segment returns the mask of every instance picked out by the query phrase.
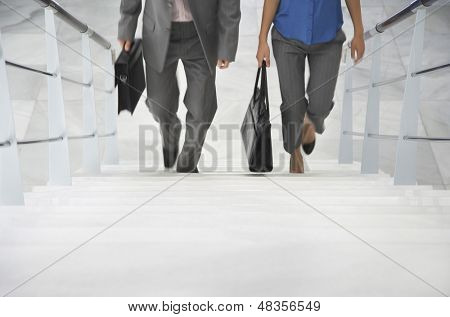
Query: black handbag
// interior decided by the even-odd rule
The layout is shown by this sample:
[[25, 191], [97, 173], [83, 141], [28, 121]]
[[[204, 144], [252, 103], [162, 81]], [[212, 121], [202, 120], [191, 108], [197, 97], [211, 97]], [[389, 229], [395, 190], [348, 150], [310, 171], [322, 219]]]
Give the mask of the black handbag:
[[[267, 74], [266, 65], [264, 61], [262, 67], [258, 71], [253, 96], [247, 110], [241, 129], [241, 133], [248, 160], [249, 168], [250, 172], [271, 172], [273, 168], [271, 129], [269, 106], [267, 82]], [[261, 77], [261, 85], [258, 87], [260, 79]]]
[[136, 107], [146, 86], [143, 58], [142, 39], [135, 39], [129, 52], [127, 52], [123, 49], [115, 64], [115, 83], [118, 88], [118, 112], [120, 112], [127, 109], [132, 115]]

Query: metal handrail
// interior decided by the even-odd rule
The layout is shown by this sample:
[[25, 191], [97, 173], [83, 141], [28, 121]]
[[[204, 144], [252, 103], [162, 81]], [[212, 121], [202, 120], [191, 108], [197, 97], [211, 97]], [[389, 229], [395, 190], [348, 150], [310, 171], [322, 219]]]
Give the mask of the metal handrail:
[[[431, 137], [411, 136], [404, 136], [403, 139], [408, 141], [425, 142], [450, 142], [450, 138], [448, 137]], [[398, 140], [399, 136], [395, 135], [381, 134], [377, 134], [369, 133], [367, 136], [370, 138], [382, 140]], [[347, 135], [359, 137], [364, 137], [367, 135], [366, 134], [362, 132], [350, 131], [343, 131], [343, 135]]]
[[71, 136], [68, 137], [69, 140], [76, 140], [93, 138], [97, 136], [99, 138], [103, 138], [115, 136], [117, 133], [117, 131], [114, 131], [114, 132], [102, 134], [98, 134], [97, 132], [85, 135]]
[[98, 135], [97, 134], [96, 132], [93, 133], [84, 135], [70, 136], [67, 138], [70, 140], [75, 140], [86, 139], [93, 138]]
[[114, 131], [114, 132], [102, 134], [99, 134], [98, 137], [101, 138], [113, 137], [113, 136], [117, 135], [117, 131]]
[[27, 66], [22, 65], [12, 62], [6, 60], [5, 63], [8, 67], [9, 66], [20, 69], [29, 71], [43, 75], [51, 77], [55, 77], [57, 75], [52, 73], [51, 73], [35, 68], [34, 68]]
[[[65, 138], [62, 136], [58, 137], [42, 139], [37, 139], [21, 140], [17, 141], [18, 146], [19, 145], [27, 145], [44, 143], [48, 143], [61, 141]], [[114, 132], [102, 134], [98, 134], [97, 132], [90, 134], [84, 135], [80, 135], [68, 136], [67, 139], [70, 140], [76, 140], [87, 139], [96, 137], [103, 138], [114, 136], [118, 133], [115, 130]], [[0, 143], [0, 147], [7, 147], [11, 146], [11, 141], [8, 141]]]
[[[54, 74], [38, 69], [8, 61], [5, 61], [6, 65], [12, 67], [28, 71], [51, 77], [56, 77], [56, 74]], [[89, 87], [93, 86], [93, 82], [87, 83], [70, 78], [65, 76], [61, 76], [61, 80], [67, 82], [80, 86], [85, 87]], [[114, 91], [100, 88], [94, 86], [94, 90], [105, 93], [111, 93]]]
[[365, 133], [361, 132], [349, 131], [343, 131], [343, 134], [346, 135], [361, 137], [365, 137]]
[[109, 90], [100, 88], [98, 88], [94, 86], [94, 90], [99, 92], [104, 93], [110, 94], [114, 92], [114, 89]]
[[413, 77], [416, 76], [423, 75], [435, 72], [440, 71], [442, 70], [450, 67], [450, 63], [446, 63], [448, 64], [439, 65], [441, 66], [436, 66], [425, 69], [415, 72], [411, 74]]
[[[419, 76], [429, 74], [449, 68], [449, 63], [424, 69], [421, 62], [425, 43], [425, 22], [427, 18], [437, 11], [450, 0], [445, 1], [441, 6], [437, 5], [437, 0], [415, 0], [399, 11], [378, 24], [363, 35], [366, 40], [373, 38], [373, 52], [369, 83], [368, 86], [353, 87], [352, 70], [351, 62], [348, 58], [348, 48], [344, 51], [345, 61], [348, 67], [345, 78], [345, 91], [342, 109], [341, 133], [339, 149], [339, 164], [348, 164], [354, 162], [353, 143], [354, 136], [364, 138], [363, 148], [361, 160], [361, 174], [375, 174], [379, 172], [380, 166], [379, 143], [383, 141], [393, 141], [397, 143], [394, 181], [394, 185], [412, 185], [417, 183], [416, 161], [412, 160], [417, 151], [413, 142], [450, 142], [450, 137], [414, 136], [417, 129], [417, 116], [419, 116], [420, 98], [420, 81]], [[383, 80], [381, 71], [382, 61], [381, 49], [391, 42], [382, 43], [382, 33], [409, 18], [415, 15], [415, 21], [412, 25], [414, 29], [410, 50], [410, 59], [407, 72]], [[379, 87], [399, 82], [406, 80], [403, 97], [400, 135], [380, 134], [379, 128], [380, 124], [380, 104], [381, 100]], [[352, 92], [368, 88], [369, 88], [364, 133], [353, 131], [353, 119]], [[410, 24], [406, 29], [394, 36], [393, 40], [406, 33], [411, 28]], [[436, 3], [437, 9], [427, 10], [423, 7], [428, 7]]]
[[7, 147], [11, 146], [11, 142], [10, 141], [6, 141], [4, 142], [0, 142], [0, 147]]
[[373, 37], [378, 34], [385, 32], [386, 30], [403, 21], [411, 16], [415, 14], [415, 12], [418, 8], [422, 6], [428, 7], [439, 0], [415, 0], [405, 7], [385, 20], [379, 23], [373, 28], [365, 32], [365, 39], [367, 40]]
[[377, 134], [369, 133], [368, 136], [370, 138], [381, 140], [393, 140], [395, 141], [399, 139], [398, 135], [381, 134]]
[[79, 86], [88, 87], [92, 86], [93, 84], [92, 82], [88, 83], [85, 83], [74, 79], [68, 78], [70, 77], [61, 76], [61, 80], [74, 84]]
[[408, 141], [425, 142], [450, 142], [450, 138], [448, 137], [429, 137], [411, 136], [404, 136], [403, 139]]
[[80, 86], [87, 88], [93, 86], [94, 90], [99, 92], [106, 93], [112, 93], [115, 91], [113, 90], [108, 90], [94, 86], [93, 82], [91, 82], [87, 83], [70, 78], [69, 77], [61, 76], [61, 80], [67, 82], [71, 83], [75, 85]]
[[111, 43], [92, 29], [85, 23], [81, 21], [62, 7], [56, 1], [50, 0], [33, 0], [38, 3], [43, 7], [46, 8], [50, 7], [59, 18], [74, 28], [81, 33], [87, 33], [92, 40], [98, 44], [106, 49], [110, 49], [112, 47]]
[[369, 89], [372, 86], [368, 85], [362, 85], [364, 86], [360, 86], [349, 88], [351, 89], [346, 89], [346, 92], [350, 92], [351, 93], [355, 92]]
[[407, 77], [406, 75], [402, 75], [394, 78], [387, 79], [377, 82], [373, 83], [372, 87], [379, 87], [391, 84], [405, 80]]
[[62, 136], [58, 137], [44, 139], [40, 139], [24, 140], [17, 141], [17, 144], [20, 145], [28, 145], [33, 144], [46, 143], [62, 141], [65, 138]]
[[[383, 80], [372, 84], [354, 87], [345, 90], [346, 92], [350, 92], [350, 93], [371, 88], [372, 87], [380, 87], [386, 85], [391, 84], [405, 80], [407, 77], [406, 75], [403, 75]], [[421, 76], [441, 71], [445, 69], [450, 68], [450, 63], [446, 63], [448, 64], [445, 64], [428, 68], [412, 73], [411, 74], [412, 77], [419, 76]]]

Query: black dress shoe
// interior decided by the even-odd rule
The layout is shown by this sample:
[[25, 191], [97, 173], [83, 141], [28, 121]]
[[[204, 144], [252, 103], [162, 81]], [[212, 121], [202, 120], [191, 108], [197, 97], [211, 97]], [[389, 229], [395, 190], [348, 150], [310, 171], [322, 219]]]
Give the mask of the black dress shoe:
[[180, 173], [199, 173], [198, 169], [197, 167], [193, 168], [186, 168], [177, 166], [177, 172]]
[[179, 149], [177, 145], [173, 150], [169, 150], [169, 149], [163, 147], [163, 154], [164, 164], [165, 168], [171, 168], [175, 165], [178, 155], [178, 153]]
[[198, 173], [197, 165], [200, 157], [199, 152], [195, 147], [191, 147], [184, 144], [183, 148], [178, 157], [176, 171], [179, 173]]

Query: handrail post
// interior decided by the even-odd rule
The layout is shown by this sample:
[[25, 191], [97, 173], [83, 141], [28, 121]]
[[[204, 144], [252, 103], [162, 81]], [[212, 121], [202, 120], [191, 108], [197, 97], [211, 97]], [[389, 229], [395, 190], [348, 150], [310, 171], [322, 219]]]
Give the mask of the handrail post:
[[88, 173], [95, 174], [100, 172], [99, 150], [98, 141], [98, 137], [96, 117], [95, 99], [93, 81], [93, 69], [91, 59], [90, 39], [88, 33], [82, 33], [82, 53], [83, 75], [83, 82], [88, 84], [87, 86], [83, 86], [83, 133], [86, 135], [90, 135], [94, 136], [83, 140], [83, 171]]
[[345, 86], [342, 108], [341, 127], [340, 135], [339, 156], [339, 164], [353, 164], [353, 136], [349, 134], [345, 134], [346, 131], [353, 131], [353, 98], [351, 90], [353, 84], [352, 81], [352, 75], [353, 69], [352, 60], [345, 49], [346, 54], [344, 57], [346, 61]]
[[379, 140], [370, 137], [369, 135], [379, 135], [380, 107], [380, 96], [379, 87], [375, 87], [374, 83], [379, 82], [381, 73], [381, 34], [375, 36], [372, 41], [373, 52], [371, 70], [371, 74], [369, 86], [365, 125], [365, 133], [364, 137], [361, 167], [361, 174], [376, 174], [379, 170]]
[[114, 54], [113, 50], [106, 50], [106, 70], [105, 87], [107, 92], [105, 106], [105, 110], [104, 114], [105, 118], [105, 133], [113, 135], [106, 137], [105, 142], [105, 148], [103, 162], [106, 164], [119, 164], [119, 157], [117, 133], [117, 105], [115, 95], [115, 81], [114, 58]]
[[47, 71], [55, 76], [48, 76], [48, 114], [49, 138], [55, 138], [62, 137], [62, 141], [49, 143], [49, 185], [72, 185], [71, 177], [69, 155], [68, 140], [67, 135], [63, 94], [61, 76], [58, 47], [56, 36], [55, 20], [54, 13], [51, 8], [45, 8], [46, 45], [47, 49]]
[[419, 9], [416, 14], [416, 19], [411, 48], [409, 65], [408, 69], [404, 94], [399, 137], [397, 145], [396, 164], [395, 168], [394, 185], [415, 185], [417, 182], [416, 177], [417, 143], [408, 141], [404, 136], [417, 136], [420, 102], [420, 76], [412, 76], [413, 73], [421, 69], [422, 61], [425, 27], [426, 9]]
[[0, 147], [0, 205], [24, 205], [24, 197], [23, 193], [21, 175], [15, 130], [15, 126], [13, 110], [11, 102], [6, 70], [6, 65], [1, 42], [1, 32], [0, 35], [0, 142], [8, 142], [9, 144], [4, 147]]

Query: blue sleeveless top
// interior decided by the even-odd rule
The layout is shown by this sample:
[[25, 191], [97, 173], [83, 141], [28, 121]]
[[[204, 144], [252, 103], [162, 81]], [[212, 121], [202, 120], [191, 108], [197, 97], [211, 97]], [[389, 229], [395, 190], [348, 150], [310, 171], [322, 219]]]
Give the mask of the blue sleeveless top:
[[336, 38], [336, 34], [341, 28], [343, 24], [343, 16], [341, 4], [341, 0], [280, 0], [280, 4], [274, 20], [274, 25], [278, 32], [286, 38], [300, 41], [308, 45], [323, 43], [328, 42]]

